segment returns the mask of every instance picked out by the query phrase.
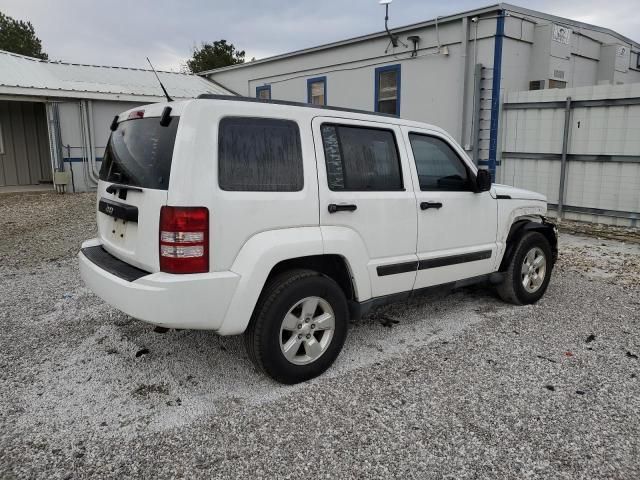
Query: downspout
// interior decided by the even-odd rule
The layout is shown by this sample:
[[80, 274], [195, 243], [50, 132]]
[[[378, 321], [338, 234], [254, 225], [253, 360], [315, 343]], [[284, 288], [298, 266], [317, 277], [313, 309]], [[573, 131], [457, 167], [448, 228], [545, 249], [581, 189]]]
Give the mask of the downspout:
[[90, 187], [90, 183], [87, 171], [86, 163], [87, 159], [86, 152], [85, 153], [86, 147], [84, 131], [84, 126], [82, 106], [82, 102], [80, 99], [78, 102], [79, 123], [81, 139], [82, 171], [85, 185], [88, 189]]
[[56, 165], [59, 163], [57, 158], [57, 150], [55, 147], [55, 124], [53, 118], [53, 103], [47, 102], [45, 106], [46, 113], [47, 117], [47, 130], [49, 143], [50, 155], [50, 160], [52, 171], [52, 178], [55, 178], [55, 174], [57, 167]]
[[83, 114], [83, 124], [84, 140], [85, 150], [87, 157], [87, 173], [91, 181], [95, 186], [98, 182], [98, 176], [95, 174], [93, 166], [94, 162], [93, 162], [91, 157], [93, 154], [93, 148], [91, 144], [91, 139], [89, 127], [89, 122], [87, 105], [86, 101], [81, 101], [81, 106]]
[[498, 144], [498, 135], [500, 107], [500, 95], [502, 67], [502, 57], [504, 34], [505, 14], [505, 10], [500, 10], [497, 19], [494, 49], [493, 74], [492, 85], [491, 113], [490, 128], [490, 138], [488, 166], [493, 181], [495, 181], [496, 175]]
[[479, 84], [481, 75], [478, 74], [478, 60], [477, 43], [479, 18], [477, 16], [470, 19], [475, 26], [473, 54], [474, 80], [474, 86], [472, 100], [472, 106], [473, 112], [471, 122], [471, 126], [468, 139], [471, 149], [474, 153], [472, 157], [474, 162], [478, 163], [476, 142], [477, 138], [477, 134], [476, 109], [479, 108], [476, 103], [479, 97], [477, 93], [479, 89]]
[[461, 59], [462, 81], [460, 87], [460, 92], [459, 96], [461, 103], [461, 107], [459, 110], [459, 117], [460, 133], [459, 140], [460, 144], [464, 146], [465, 130], [465, 123], [467, 115], [467, 104], [468, 74], [468, 41], [469, 33], [468, 18], [463, 16], [462, 21], [462, 46]]
[[52, 106], [53, 111], [54, 133], [55, 142], [56, 150], [57, 154], [58, 166], [59, 171], [65, 171], [64, 159], [64, 155], [62, 143], [61, 128], [60, 124], [59, 103], [53, 103]]
[[96, 157], [95, 136], [94, 132], [93, 111], [92, 100], [87, 100], [88, 110], [88, 120], [87, 125], [89, 132], [90, 159], [91, 170], [95, 178], [97, 183], [99, 179], [99, 169], [97, 168]]
[[83, 167], [84, 175], [87, 187], [90, 188], [97, 186], [97, 180], [93, 174], [90, 162], [91, 149], [89, 143], [89, 135], [87, 121], [86, 103], [81, 99], [79, 103], [80, 113], [80, 117], [83, 152]]

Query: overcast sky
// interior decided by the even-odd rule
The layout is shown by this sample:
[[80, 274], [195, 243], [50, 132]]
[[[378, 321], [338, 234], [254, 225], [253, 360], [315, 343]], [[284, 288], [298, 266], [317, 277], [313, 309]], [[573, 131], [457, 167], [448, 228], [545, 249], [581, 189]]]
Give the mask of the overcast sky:
[[[224, 38], [246, 51], [246, 59], [264, 57], [378, 31], [383, 28], [384, 10], [377, 0], [225, 0], [106, 0], [0, 0], [0, 11], [14, 18], [31, 21], [51, 60], [121, 66], [146, 67], [145, 56], [149, 56], [159, 69], [178, 70], [189, 56], [195, 44]], [[640, 42], [640, 13], [638, 0], [527, 0], [511, 1], [529, 8], [610, 28]], [[394, 0], [390, 12], [390, 25], [399, 26], [489, 5], [496, 2], [476, 0]]]

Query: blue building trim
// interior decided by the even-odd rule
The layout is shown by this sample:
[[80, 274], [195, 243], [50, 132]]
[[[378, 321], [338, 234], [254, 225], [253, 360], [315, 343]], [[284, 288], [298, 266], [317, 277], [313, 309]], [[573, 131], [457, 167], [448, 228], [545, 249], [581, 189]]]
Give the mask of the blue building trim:
[[271, 99], [271, 85], [265, 85], [263, 86], [256, 86], [256, 98], [259, 98], [259, 95], [261, 91], [268, 91], [269, 95], [269, 99]]
[[314, 83], [322, 82], [324, 91], [324, 105], [328, 105], [327, 100], [327, 76], [322, 76], [318, 77], [307, 79], [307, 103], [312, 103], [311, 92], [311, 85]]
[[490, 135], [488, 167], [492, 178], [495, 182], [497, 160], [499, 119], [500, 96], [502, 69], [502, 59], [505, 19], [505, 11], [501, 10], [498, 15], [496, 27], [496, 32], [494, 50], [491, 108]]
[[379, 113], [379, 101], [380, 73], [388, 71], [397, 71], [397, 88], [396, 111], [396, 116], [400, 116], [401, 94], [401, 64], [395, 64], [376, 68], [375, 71], [374, 105], [374, 111]]

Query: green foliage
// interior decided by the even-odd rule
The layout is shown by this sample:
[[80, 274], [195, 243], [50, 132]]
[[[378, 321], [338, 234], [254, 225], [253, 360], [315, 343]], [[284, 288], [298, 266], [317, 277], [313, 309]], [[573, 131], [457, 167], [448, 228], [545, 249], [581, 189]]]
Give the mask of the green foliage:
[[223, 39], [212, 43], [202, 43], [200, 48], [194, 48], [192, 58], [186, 62], [187, 69], [192, 73], [196, 73], [235, 64], [244, 63], [245, 51], [236, 50], [235, 46]]
[[48, 55], [42, 51], [42, 44], [39, 38], [35, 34], [34, 26], [29, 22], [14, 19], [0, 12], [0, 49], [18, 54], [48, 60]]

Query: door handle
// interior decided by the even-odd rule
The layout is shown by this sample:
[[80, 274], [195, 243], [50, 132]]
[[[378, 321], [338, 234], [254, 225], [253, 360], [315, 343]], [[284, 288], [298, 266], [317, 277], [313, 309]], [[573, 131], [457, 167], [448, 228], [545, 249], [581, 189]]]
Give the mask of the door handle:
[[441, 202], [421, 202], [420, 205], [421, 210], [424, 210], [432, 208], [439, 209], [443, 206]]
[[341, 211], [348, 211], [352, 212], [356, 210], [357, 206], [353, 204], [330, 204], [329, 203], [328, 208], [329, 213], [335, 213]]

